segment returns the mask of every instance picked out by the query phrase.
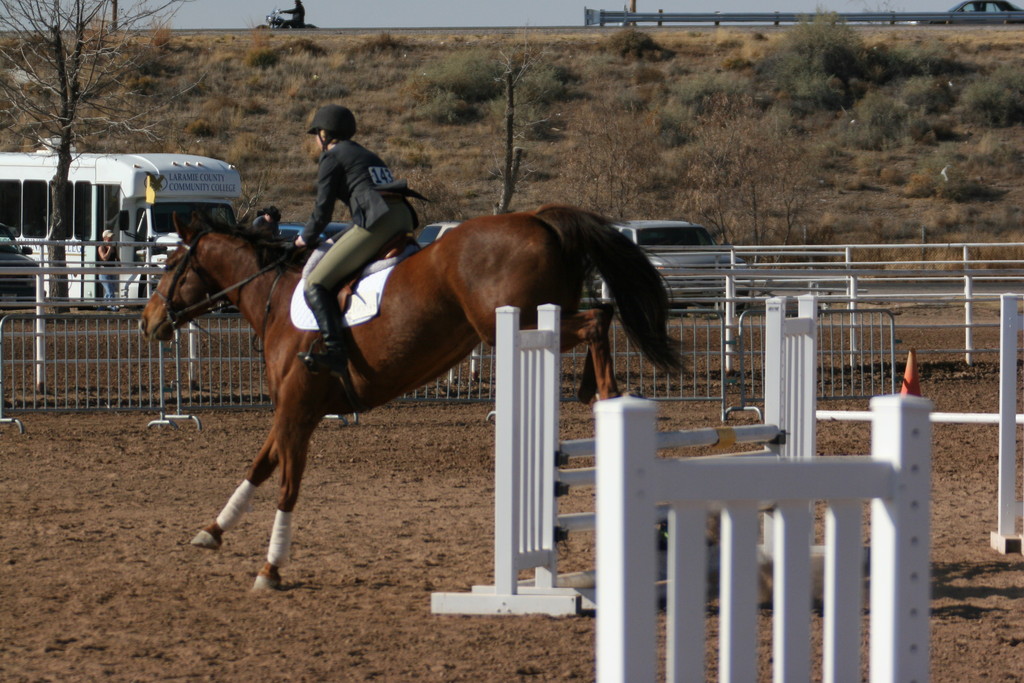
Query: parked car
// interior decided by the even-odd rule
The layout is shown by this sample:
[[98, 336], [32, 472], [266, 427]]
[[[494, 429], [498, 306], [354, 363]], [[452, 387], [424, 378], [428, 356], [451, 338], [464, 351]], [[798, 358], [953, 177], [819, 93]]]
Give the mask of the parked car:
[[448, 231], [461, 224], [457, 221], [443, 221], [429, 224], [423, 227], [415, 238], [420, 247], [424, 247], [440, 238]]
[[1024, 10], [1004, 0], [969, 0], [961, 2], [949, 9], [950, 12], [985, 12], [989, 13], [1004, 12], [1019, 12]]
[[[29, 267], [38, 267], [38, 263], [28, 255], [32, 253], [31, 247], [18, 245], [15, 236], [15, 231], [6, 225], [0, 224], [0, 271], [10, 267], [24, 268]], [[0, 302], [19, 301], [35, 301], [35, 279], [32, 275], [20, 274], [9, 274], [0, 272]]]
[[[613, 226], [648, 253], [649, 260], [668, 280], [672, 302], [678, 304], [693, 300], [720, 299], [724, 296], [724, 279], [720, 277], [701, 278], [693, 271], [722, 269], [746, 265], [744, 260], [738, 257], [734, 260], [729, 250], [718, 244], [704, 226], [684, 221], [654, 220], [636, 220], [619, 223]], [[749, 282], [737, 286], [737, 297], [750, 296], [753, 292]], [[706, 305], [707, 301], [697, 301], [698, 305]]]
[[[294, 222], [283, 222], [279, 224], [278, 233], [281, 238], [286, 241], [293, 241], [303, 230], [306, 224]], [[347, 230], [353, 225], [348, 222], [330, 222], [321, 234], [324, 239], [330, 239]]]
[[[968, 14], [973, 18], [986, 22], [999, 21], [999, 14], [1009, 12], [1024, 12], [1022, 9], [1005, 0], [967, 0], [949, 8], [949, 13]], [[1004, 23], [1024, 23], [1024, 18], [1007, 18]], [[947, 23], [939, 20], [930, 22], [936, 24]]]

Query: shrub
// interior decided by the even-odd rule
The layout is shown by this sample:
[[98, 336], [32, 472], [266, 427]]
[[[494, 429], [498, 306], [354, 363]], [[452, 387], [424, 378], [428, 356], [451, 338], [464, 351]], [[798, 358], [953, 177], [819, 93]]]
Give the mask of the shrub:
[[169, 48], [173, 34], [171, 29], [167, 24], [161, 23], [154, 26], [151, 31], [151, 46], [158, 50], [165, 50]]
[[307, 55], [313, 57], [320, 57], [326, 55], [327, 51], [317, 43], [308, 38], [294, 38], [284, 43], [280, 51], [293, 55]]
[[908, 107], [926, 114], [947, 112], [955, 103], [956, 98], [952, 87], [947, 79], [919, 76], [907, 80], [902, 86], [899, 91], [903, 101]]
[[279, 56], [277, 52], [270, 48], [261, 48], [257, 47], [251, 49], [246, 53], [245, 60], [246, 65], [253, 68], [266, 69], [277, 65], [279, 61]]
[[863, 52], [863, 72], [871, 82], [881, 84], [894, 80], [922, 76], [947, 76], [969, 72], [969, 67], [953, 58], [948, 50], [934, 43], [906, 46], [898, 46], [876, 45]]
[[348, 54], [352, 56], [361, 55], [375, 55], [383, 53], [391, 53], [403, 51], [408, 49], [408, 44], [387, 32], [383, 32], [373, 36], [354, 45], [348, 49]]
[[641, 59], [658, 60], [670, 57], [672, 52], [658, 45], [650, 35], [633, 28], [627, 28], [614, 33], [606, 39], [605, 44], [610, 52], [621, 57], [631, 57], [635, 59]]
[[479, 110], [451, 92], [442, 91], [436, 93], [418, 108], [418, 114], [431, 122], [450, 125], [468, 123], [482, 118]]
[[855, 107], [852, 121], [845, 125], [844, 138], [853, 146], [861, 149], [880, 150], [901, 139], [906, 132], [907, 114], [905, 105], [877, 91], [871, 91]]
[[216, 131], [212, 124], [202, 117], [191, 121], [185, 125], [184, 130], [187, 135], [202, 138], [216, 136]]
[[517, 101], [539, 105], [548, 105], [554, 102], [568, 99], [568, 84], [572, 79], [568, 71], [563, 68], [547, 63], [536, 65], [527, 72], [524, 79], [519, 83], [517, 91]]
[[672, 89], [672, 98], [678, 101], [682, 105], [689, 108], [693, 116], [700, 116], [706, 111], [708, 99], [714, 96], [719, 97], [736, 98], [748, 96], [752, 90], [749, 79], [740, 74], [730, 72], [702, 75], [684, 79]]
[[499, 78], [503, 70], [491, 52], [480, 49], [454, 52], [445, 59], [428, 67], [421, 78], [421, 88], [431, 96], [440, 93], [446, 93], [453, 97], [469, 103], [483, 102], [500, 94], [502, 88]]
[[262, 161], [265, 157], [265, 149], [264, 144], [260, 137], [252, 133], [243, 132], [232, 136], [230, 144], [225, 152], [226, 159], [238, 166], [247, 166]]
[[987, 77], [976, 79], [965, 88], [961, 101], [964, 111], [964, 117], [970, 121], [984, 125], [999, 126], [1008, 126], [1018, 123], [1024, 122], [1024, 75], [1016, 65], [999, 67]]
[[774, 81], [777, 87], [797, 108], [834, 108], [851, 105], [853, 97], [850, 90], [851, 82], [863, 76], [863, 45], [857, 34], [833, 15], [817, 15], [813, 21], [800, 23], [788, 32], [776, 51], [758, 65], [758, 71]]
[[977, 180], [966, 177], [966, 173], [962, 172], [960, 164], [945, 164], [940, 170], [936, 170], [941, 158], [936, 156], [925, 169], [911, 176], [905, 188], [905, 194], [910, 197], [925, 198], [934, 197], [958, 203], [974, 201], [990, 201], [1001, 197], [1007, 192]]

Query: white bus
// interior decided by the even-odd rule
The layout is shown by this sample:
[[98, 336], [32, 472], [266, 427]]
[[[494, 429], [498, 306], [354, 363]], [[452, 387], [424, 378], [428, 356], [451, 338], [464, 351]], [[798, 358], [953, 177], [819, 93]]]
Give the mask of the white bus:
[[[66, 248], [69, 265], [95, 265], [96, 245], [105, 229], [111, 229], [120, 244], [119, 255], [123, 264], [159, 262], [168, 242], [176, 241], [171, 215], [176, 212], [187, 220], [193, 211], [205, 212], [214, 218], [234, 222], [233, 202], [241, 193], [241, 177], [236, 168], [224, 161], [193, 155], [160, 153], [155, 154], [76, 154], [70, 169], [69, 186], [72, 202], [72, 226]], [[49, 185], [55, 174], [57, 157], [48, 150], [35, 153], [0, 153], [0, 223], [7, 225], [18, 239], [29, 241], [46, 239], [50, 214]], [[102, 297], [96, 275], [91, 274], [69, 276], [69, 292], [72, 299]], [[119, 297], [148, 297], [145, 277], [122, 275], [118, 287]], [[35, 247], [32, 255], [41, 261], [46, 258], [46, 248]]]

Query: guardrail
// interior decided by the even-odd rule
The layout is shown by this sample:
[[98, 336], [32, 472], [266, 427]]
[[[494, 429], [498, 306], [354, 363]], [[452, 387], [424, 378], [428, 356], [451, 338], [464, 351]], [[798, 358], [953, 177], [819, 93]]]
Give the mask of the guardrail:
[[[737, 13], [705, 12], [701, 13], [667, 13], [662, 10], [651, 12], [614, 11], [585, 8], [585, 26], [652, 24], [661, 26], [667, 23], [706, 24], [717, 26], [723, 24], [751, 24], [774, 25], [791, 24], [812, 20], [819, 15], [812, 13], [771, 12]], [[843, 23], [928, 25], [933, 24], [966, 24], [970, 25], [1024, 23], [1024, 11], [1007, 12], [889, 12], [829, 13], [821, 15]]]

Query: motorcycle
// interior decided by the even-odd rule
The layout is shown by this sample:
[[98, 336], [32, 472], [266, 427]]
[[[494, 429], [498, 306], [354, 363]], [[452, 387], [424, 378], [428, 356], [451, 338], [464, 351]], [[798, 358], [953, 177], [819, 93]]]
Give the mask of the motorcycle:
[[[274, 8], [265, 18], [267, 26], [272, 29], [285, 29], [292, 28], [288, 15], [283, 13], [279, 8]], [[306, 22], [302, 28], [318, 28]]]

